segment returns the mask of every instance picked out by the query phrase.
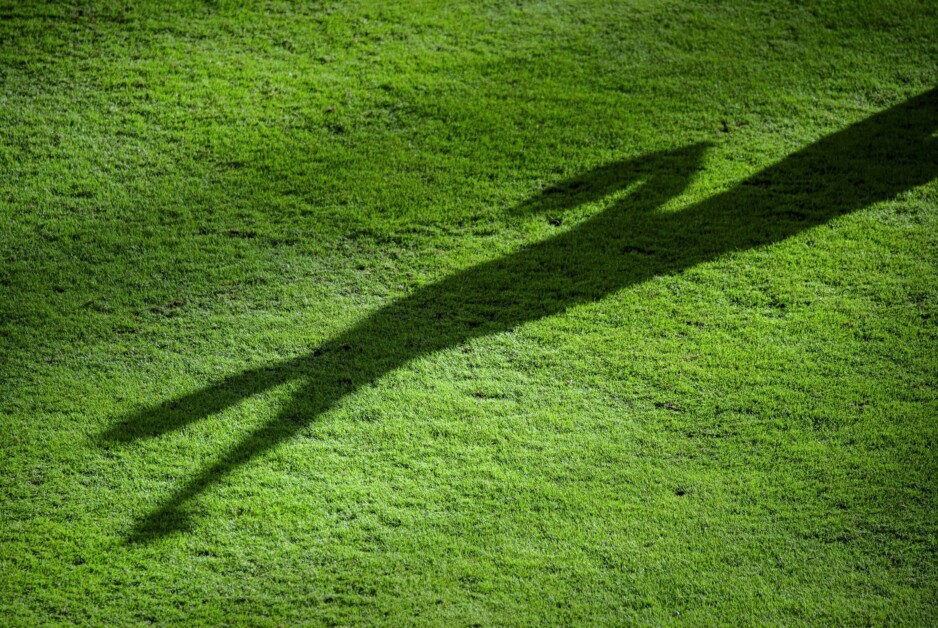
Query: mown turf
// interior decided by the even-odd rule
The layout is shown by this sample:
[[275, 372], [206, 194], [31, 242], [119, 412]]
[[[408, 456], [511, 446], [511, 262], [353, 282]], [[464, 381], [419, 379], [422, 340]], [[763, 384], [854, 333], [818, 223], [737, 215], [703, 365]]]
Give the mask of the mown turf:
[[5, 625], [61, 623], [441, 624], [646, 623], [934, 623], [938, 614], [938, 457], [938, 183], [938, 8], [932, 2], [745, 2], [293, 3], [179, 2], [28, 3], [0, 4], [0, 618]]

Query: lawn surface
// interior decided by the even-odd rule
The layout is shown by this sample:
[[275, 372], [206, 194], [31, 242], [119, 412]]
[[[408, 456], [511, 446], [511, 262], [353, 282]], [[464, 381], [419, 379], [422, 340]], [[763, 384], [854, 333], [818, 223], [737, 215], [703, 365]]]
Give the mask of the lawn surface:
[[500, 624], [589, 623], [935, 623], [938, 619], [938, 53], [938, 4], [931, 2], [405, 2], [56, 2], [6, 1], [0, 13], [0, 623]]

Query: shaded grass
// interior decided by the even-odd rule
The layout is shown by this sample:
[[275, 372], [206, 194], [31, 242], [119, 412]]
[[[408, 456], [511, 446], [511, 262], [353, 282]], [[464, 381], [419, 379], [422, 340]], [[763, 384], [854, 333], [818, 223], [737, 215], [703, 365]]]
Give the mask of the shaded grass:
[[935, 281], [934, 97], [935, 15], [929, 4], [875, 4], [861, 14], [838, 6], [620, 4], [375, 7], [365, 4], [247, 9], [220, 5], [19, 5], [3, 10], [2, 196], [3, 542], [3, 612], [13, 621], [393, 621], [512, 623], [689, 619], [702, 621], [925, 621], [934, 614]]

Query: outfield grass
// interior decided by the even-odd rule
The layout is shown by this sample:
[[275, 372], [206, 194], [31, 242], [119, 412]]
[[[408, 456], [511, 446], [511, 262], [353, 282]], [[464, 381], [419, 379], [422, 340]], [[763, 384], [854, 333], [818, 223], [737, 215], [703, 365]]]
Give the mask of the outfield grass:
[[931, 2], [517, 2], [462, 3], [108, 2], [42, 4], [31, 1], [0, 3], [0, 620], [5, 626], [47, 623], [456, 624], [630, 623], [931, 624], [938, 619], [938, 134], [938, 6]]

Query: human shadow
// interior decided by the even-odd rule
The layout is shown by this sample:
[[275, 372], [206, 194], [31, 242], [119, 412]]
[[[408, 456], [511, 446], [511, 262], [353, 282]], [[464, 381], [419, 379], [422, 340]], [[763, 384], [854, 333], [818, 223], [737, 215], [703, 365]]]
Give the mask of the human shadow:
[[824, 138], [737, 184], [731, 189], [679, 211], [654, 211], [683, 191], [700, 164], [706, 147], [700, 144], [603, 166], [553, 187], [515, 208], [519, 211], [555, 213], [629, 189], [607, 209], [549, 239], [522, 248], [513, 254], [460, 271], [387, 305], [304, 356], [245, 371], [183, 397], [124, 417], [102, 435], [105, 441], [131, 441], [178, 429], [269, 388], [302, 378], [307, 383], [273, 419], [252, 432], [138, 522], [127, 540], [139, 542], [185, 528], [187, 503], [239, 466], [295, 435], [342, 398], [420, 356], [463, 344], [471, 339], [505, 331], [657, 276], [675, 273], [724, 254], [770, 244], [933, 180], [938, 174], [938, 89], [934, 89]]

